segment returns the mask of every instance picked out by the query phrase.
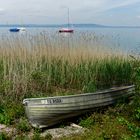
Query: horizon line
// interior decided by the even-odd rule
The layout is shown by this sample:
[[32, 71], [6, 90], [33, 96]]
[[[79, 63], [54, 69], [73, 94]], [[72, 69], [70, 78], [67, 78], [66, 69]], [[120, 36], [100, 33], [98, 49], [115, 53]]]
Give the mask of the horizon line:
[[[22, 27], [20, 26], [29, 27], [56, 27], [67, 26], [67, 24], [52, 24], [54, 23], [50, 24], [43, 24], [33, 23], [23, 24], [14, 23], [10, 24], [0, 24], [0, 27], [9, 27], [14, 26], [18, 26]], [[69, 25], [72, 25], [70, 26], [78, 27], [82, 27], [83, 25], [83, 27], [87, 25], [87, 26], [92, 27], [118, 27], [122, 28], [120, 27], [129, 28], [127, 27], [132, 28], [140, 28], [140, 25], [105, 25], [93, 23], [74, 23]]]

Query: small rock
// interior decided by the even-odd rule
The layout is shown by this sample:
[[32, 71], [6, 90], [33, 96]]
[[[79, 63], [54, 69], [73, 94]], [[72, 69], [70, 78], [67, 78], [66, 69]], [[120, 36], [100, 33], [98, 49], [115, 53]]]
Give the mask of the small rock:
[[16, 129], [11, 127], [7, 127], [6, 125], [0, 124], [0, 132], [4, 132], [9, 135], [14, 134], [16, 133]]
[[0, 124], [0, 132], [1, 130], [6, 128], [6, 125]]
[[77, 125], [73, 125], [75, 126], [67, 126], [63, 128], [57, 128], [49, 129], [45, 131], [42, 133], [41, 134], [42, 137], [44, 137], [49, 134], [50, 135], [52, 136], [52, 139], [56, 139], [64, 136], [68, 136], [76, 134], [80, 134], [84, 133], [86, 129], [81, 127]]

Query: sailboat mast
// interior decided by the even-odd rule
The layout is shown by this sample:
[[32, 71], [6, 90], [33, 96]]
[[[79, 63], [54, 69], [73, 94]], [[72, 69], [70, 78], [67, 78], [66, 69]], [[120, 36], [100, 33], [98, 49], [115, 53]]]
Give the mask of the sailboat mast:
[[70, 25], [69, 20], [69, 7], [68, 10], [68, 29]]
[[67, 8], [67, 10], [68, 14], [67, 12], [68, 16], [67, 19], [68, 17], [67, 21], [68, 19], [67, 23], [68, 21], [67, 25], [68, 24], [67, 26], [69, 27], [63, 29], [63, 28], [58, 31], [61, 33], [73, 33], [74, 30], [70, 28], [69, 13], [69, 8]]

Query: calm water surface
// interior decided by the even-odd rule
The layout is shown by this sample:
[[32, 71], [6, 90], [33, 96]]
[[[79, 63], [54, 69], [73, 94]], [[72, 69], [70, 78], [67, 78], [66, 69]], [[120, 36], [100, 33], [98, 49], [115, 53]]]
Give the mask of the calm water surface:
[[27, 34], [34, 35], [35, 35], [43, 33], [47, 34], [51, 37], [54, 38], [54, 36], [62, 36], [67, 39], [69, 38], [68, 42], [72, 43], [73, 46], [77, 44], [86, 45], [94, 46], [94, 45], [107, 47], [113, 49], [118, 49], [123, 52], [131, 53], [135, 53], [139, 54], [140, 52], [140, 28], [77, 28], [73, 29], [76, 31], [72, 34], [70, 35], [62, 34], [64, 35], [58, 33], [59, 28], [25, 28], [27, 29], [26, 32], [18, 33], [10, 33], [8, 28], [7, 27], [3, 28], [1, 26], [0, 31], [0, 36], [1, 38], [8, 35], [9, 37], [22, 34], [27, 35]]

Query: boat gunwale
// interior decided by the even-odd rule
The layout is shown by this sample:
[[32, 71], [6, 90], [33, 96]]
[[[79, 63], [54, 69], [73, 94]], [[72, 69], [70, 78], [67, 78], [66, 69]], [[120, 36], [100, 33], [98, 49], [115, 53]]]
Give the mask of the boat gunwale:
[[[40, 104], [42, 103], [34, 104], [35, 103], [28, 105], [28, 106], [32, 107], [30, 106], [35, 107], [40, 107], [38, 106], [43, 107], [49, 107], [50, 109], [50, 107], [54, 108], [52, 107], [59, 108], [60, 106], [64, 108], [66, 107], [63, 105], [70, 105], [76, 103], [74, 102], [67, 102], [65, 103], [61, 102], [61, 104], [57, 103], [49, 104]], [[122, 95], [122, 93], [115, 94], [115, 95], [111, 97], [109, 96], [98, 99], [92, 99], [75, 102], [78, 104], [80, 103], [87, 102], [88, 100], [88, 102], [92, 101], [90, 102], [97, 101], [95, 102], [102, 100], [104, 100], [110, 98], [114, 98], [118, 99], [122, 97], [129, 96], [133, 93], [130, 92], [126, 92], [126, 93]]]
[[27, 98], [23, 100], [23, 104], [24, 104], [28, 101], [43, 100], [47, 99], [60, 98], [70, 98], [75, 97], [86, 96], [100, 94], [104, 94], [108, 93], [117, 92], [130, 89], [135, 87], [135, 85], [130, 85], [130, 86], [116, 87], [114, 87], [115, 89], [112, 88], [99, 91], [97, 91], [93, 93], [84, 93], [75, 95], [71, 95], [57, 96], [48, 97], [34, 98]]

